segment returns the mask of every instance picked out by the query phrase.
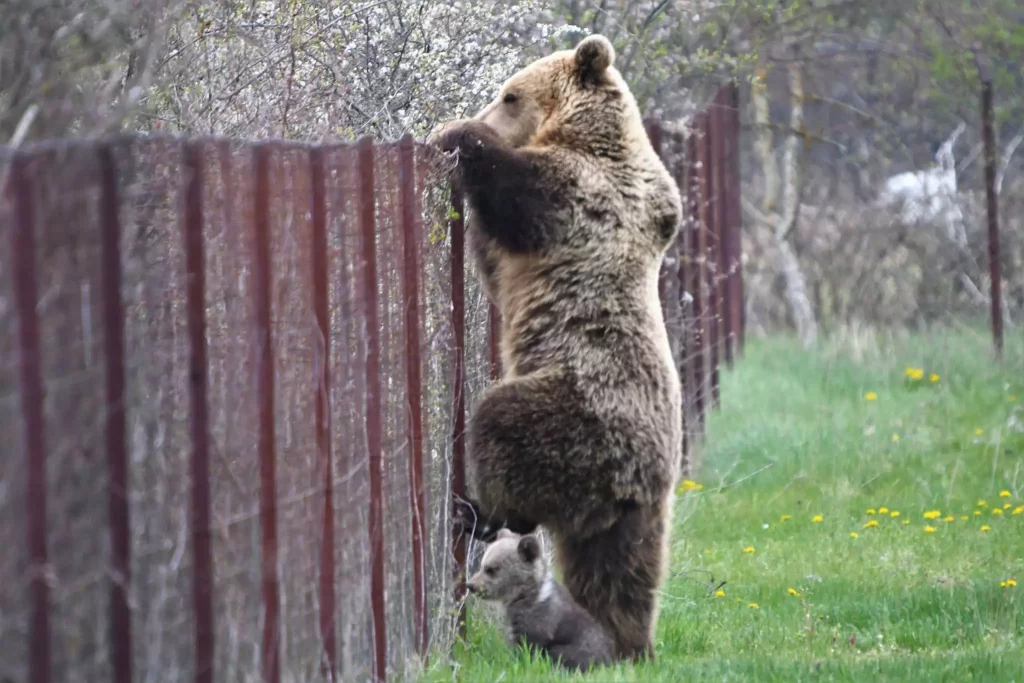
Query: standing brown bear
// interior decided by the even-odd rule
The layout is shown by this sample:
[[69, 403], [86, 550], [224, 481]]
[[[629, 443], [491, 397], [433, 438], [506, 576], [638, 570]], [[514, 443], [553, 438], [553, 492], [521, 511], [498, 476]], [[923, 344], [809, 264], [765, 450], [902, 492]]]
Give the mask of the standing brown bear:
[[657, 281], [664, 252], [676, 236], [682, 216], [679, 191], [648, 140], [635, 99], [613, 64], [615, 53], [608, 39], [592, 34], [571, 50], [556, 52], [527, 66], [504, 83], [497, 98], [473, 119], [447, 123], [431, 137], [445, 151], [458, 151], [458, 165], [470, 210], [470, 239], [487, 294], [501, 311], [504, 378], [487, 390], [473, 410], [469, 426], [467, 467], [472, 497], [456, 516], [478, 539], [491, 540], [502, 525], [521, 535], [543, 525], [553, 537], [557, 560], [570, 594], [602, 624], [613, 638], [617, 658], [654, 657], [653, 637], [658, 615], [658, 592], [666, 570], [673, 490], [681, 455], [681, 394], [658, 295]]

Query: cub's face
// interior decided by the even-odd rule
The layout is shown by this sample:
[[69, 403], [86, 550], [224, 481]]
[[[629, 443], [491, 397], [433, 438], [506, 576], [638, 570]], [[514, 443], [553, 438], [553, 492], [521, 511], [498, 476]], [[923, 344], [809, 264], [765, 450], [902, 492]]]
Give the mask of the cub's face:
[[494, 542], [489, 545], [481, 562], [480, 570], [467, 581], [467, 588], [474, 594], [485, 600], [499, 601], [507, 604], [530, 589], [538, 586], [545, 576], [546, 570], [537, 538], [532, 535], [519, 536], [503, 528]]
[[489, 125], [510, 146], [521, 147], [534, 141], [547, 124], [555, 121], [559, 115], [571, 114], [573, 109], [582, 109], [601, 101], [597, 94], [598, 89], [611, 87], [619, 89], [622, 79], [612, 66], [615, 54], [611, 43], [601, 35], [592, 35], [581, 41], [574, 50], [559, 51], [532, 63], [514, 75], [502, 85], [497, 97], [474, 118]]

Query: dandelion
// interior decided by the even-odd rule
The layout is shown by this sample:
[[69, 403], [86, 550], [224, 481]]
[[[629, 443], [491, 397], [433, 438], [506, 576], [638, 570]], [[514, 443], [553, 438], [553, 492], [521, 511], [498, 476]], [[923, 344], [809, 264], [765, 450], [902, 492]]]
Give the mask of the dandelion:
[[982, 436], [983, 434], [983, 429], [979, 428], [978, 427], [975, 431], [975, 435], [978, 436]]
[[723, 597], [726, 595], [724, 590], [720, 589], [719, 589], [714, 592], [715, 597]]
[[864, 395], [864, 399], [867, 401], [873, 401], [877, 400], [877, 393], [873, 392], [868, 392]]
[[986, 532], [990, 531], [990, 526], [988, 525], [983, 525], [979, 528], [982, 532]]
[[948, 523], [954, 521], [954, 517], [952, 516], [946, 516], [943, 521]]
[[867, 522], [864, 526], [864, 528], [873, 528], [878, 526], [878, 522], [877, 519], [872, 519]]
[[679, 488], [679, 492], [685, 492], [697, 489], [697, 483], [691, 480], [684, 480], [682, 484]]
[[1006, 490], [1001, 490], [999, 493], [999, 497], [1003, 497], [1007, 498], [1011, 497], [1011, 495], [1010, 491]]
[[987, 501], [983, 500], [980, 500], [976, 503], [977, 507], [987, 507]]
[[853, 538], [858, 538], [858, 533], [854, 531], [855, 532], [850, 532], [850, 537]]
[[959, 518], [964, 521], [968, 520], [968, 516], [967, 515], [963, 515]]
[[871, 508], [869, 508], [866, 510], [866, 514], [869, 515], [875, 515], [876, 513], [875, 509]]
[[812, 523], [821, 523], [823, 520], [823, 516], [820, 514], [816, 514], [811, 518]]
[[747, 546], [742, 550], [746, 553], [754, 553], [756, 549], [752, 546]]
[[1009, 509], [1013, 506], [1009, 503], [1005, 503], [1003, 506], [1003, 508], [1004, 510]]
[[1010, 578], [1000, 584], [1003, 587], [1016, 587], [1017, 583], [1014, 578]]
[[935, 527], [929, 526], [925, 526], [924, 528], [924, 532], [927, 533], [933, 533], [936, 531]]
[[894, 443], [898, 443], [900, 438], [898, 434], [894, 433], [891, 438], [892, 442]]
[[748, 607], [752, 609], [759, 609], [759, 605], [756, 603], [752, 602], [748, 604]]
[[786, 514], [782, 514], [779, 521], [783, 522], [787, 521], [792, 518], [791, 517], [790, 515]]
[[923, 516], [926, 519], [937, 519], [941, 517], [941, 512], [938, 510], [931, 510], [925, 512]]
[[1004, 511], [1000, 508], [994, 508], [991, 512], [992, 515], [1002, 515]]
[[973, 514], [975, 515], [973, 516], [979, 516], [982, 514], [980, 510], [974, 510]]
[[896, 518], [900, 516], [900, 512], [898, 510], [894, 510], [889, 513], [891, 518]]
[[924, 374], [923, 369], [917, 368], [906, 368], [905, 374], [910, 380], [915, 381], [921, 380]]
[[790, 596], [798, 597], [802, 597], [800, 593], [792, 587], [788, 587], [787, 591]]
[[1019, 515], [1024, 514], [1024, 505], [1021, 505], [1014, 509], [1011, 514], [1014, 515]]
[[903, 525], [907, 525], [911, 524], [911, 520], [907, 519], [903, 521]]
[[878, 513], [881, 515], [889, 514], [887, 513], [889, 512], [888, 508], [883, 506], [878, 509]]
[[937, 383], [940, 379], [940, 375], [936, 373], [932, 373], [929, 377], [929, 381], [932, 383]]

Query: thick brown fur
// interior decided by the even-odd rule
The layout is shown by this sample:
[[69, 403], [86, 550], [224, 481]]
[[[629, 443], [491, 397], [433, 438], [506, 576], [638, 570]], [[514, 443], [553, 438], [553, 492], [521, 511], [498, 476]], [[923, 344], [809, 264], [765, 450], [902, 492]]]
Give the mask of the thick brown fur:
[[500, 602], [504, 609], [509, 645], [523, 644], [546, 653], [555, 662], [565, 667], [588, 670], [596, 664], [608, 665], [613, 661], [613, 644], [603, 627], [573, 599], [564, 586], [555, 580], [542, 555], [537, 537], [529, 535], [520, 536], [503, 528], [484, 554], [480, 569], [467, 583], [469, 590], [483, 599]]
[[488, 389], [474, 408], [469, 425], [467, 468], [472, 495], [467, 514], [479, 514], [473, 534], [486, 540], [502, 525], [523, 534], [542, 524], [552, 535], [567, 589], [614, 637], [617, 658], [652, 656], [660, 586], [665, 572], [672, 495], [681, 449], [681, 397], [657, 291], [658, 272], [664, 252], [675, 237], [682, 217], [679, 191], [648, 141], [634, 97], [613, 65], [615, 53], [606, 38], [591, 35], [576, 46], [532, 63], [504, 84], [496, 100], [473, 119], [448, 123], [432, 136], [444, 151], [458, 151], [458, 165], [470, 209], [470, 239], [484, 287], [501, 312], [504, 378]]

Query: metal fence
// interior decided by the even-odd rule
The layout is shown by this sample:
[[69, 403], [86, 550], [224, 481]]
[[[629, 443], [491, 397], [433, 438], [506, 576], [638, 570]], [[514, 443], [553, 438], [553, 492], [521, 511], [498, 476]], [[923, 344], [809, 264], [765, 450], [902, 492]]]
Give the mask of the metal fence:
[[[61, 142], [0, 152], [0, 241], [0, 540], [0, 681], [279, 681], [396, 679], [415, 674], [429, 651], [447, 648], [464, 614], [465, 544], [451, 539], [450, 501], [463, 490], [464, 427], [475, 394], [499, 373], [498, 318], [465, 262], [463, 206], [458, 189], [446, 185], [426, 149], [407, 136], [397, 143], [306, 146], [295, 143], [137, 137], [98, 142]], [[660, 291], [686, 394], [686, 454], [692, 468], [707, 408], [718, 400], [719, 354], [731, 363], [743, 340], [737, 90], [728, 84], [685, 130], [668, 131], [652, 120], [647, 129], [686, 197], [687, 222], [664, 264]]]

